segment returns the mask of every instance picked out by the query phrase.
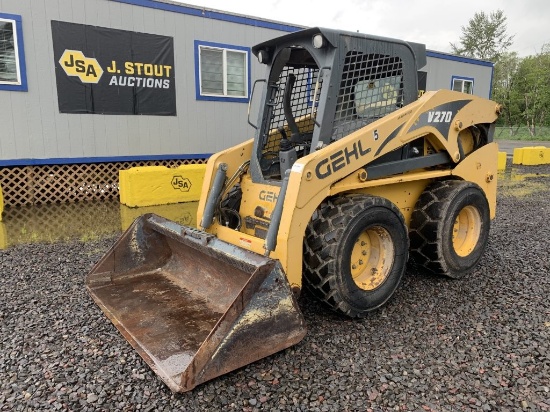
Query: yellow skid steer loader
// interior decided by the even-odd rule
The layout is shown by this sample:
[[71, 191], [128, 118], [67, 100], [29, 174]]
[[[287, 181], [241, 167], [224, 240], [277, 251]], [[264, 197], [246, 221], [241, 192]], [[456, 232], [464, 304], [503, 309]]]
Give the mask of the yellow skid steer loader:
[[296, 301], [303, 284], [328, 307], [349, 317], [361, 317], [387, 302], [398, 286], [409, 262], [419, 270], [456, 278], [471, 272], [483, 255], [496, 205], [497, 144], [493, 142], [494, 125], [501, 108], [493, 101], [444, 89], [418, 96], [417, 71], [427, 63], [424, 45], [356, 33], [311, 28], [259, 44], [251, 50], [267, 68], [266, 78], [254, 82], [252, 101], [260, 102], [257, 118], [247, 120], [256, 130], [254, 138], [210, 157], [198, 210], [199, 229], [186, 227], [152, 214], [140, 217], [93, 268], [86, 281], [91, 296], [155, 372], [176, 392], [188, 391], [199, 384], [298, 343], [306, 334], [305, 322]]

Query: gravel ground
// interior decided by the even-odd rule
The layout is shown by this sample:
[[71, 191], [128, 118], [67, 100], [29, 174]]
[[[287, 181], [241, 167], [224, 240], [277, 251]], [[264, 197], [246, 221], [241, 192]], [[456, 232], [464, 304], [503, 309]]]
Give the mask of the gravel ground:
[[[469, 278], [457, 281], [422, 275], [407, 274], [401, 287], [388, 305], [363, 320], [346, 320], [328, 312], [305, 294], [299, 299], [309, 328], [307, 337], [298, 345], [198, 387], [190, 393], [179, 395], [171, 393], [126, 342], [85, 292], [84, 275], [115, 239], [109, 238], [87, 243], [78, 242], [19, 246], [0, 252], [0, 410], [73, 410], [77, 411], [196, 410], [383, 411], [387, 410], [436, 411], [550, 411], [550, 187], [550, 165], [525, 169], [542, 175], [526, 181], [505, 185], [498, 198], [498, 216], [492, 226], [489, 246], [480, 266]], [[525, 189], [531, 181], [539, 185], [535, 194]]]

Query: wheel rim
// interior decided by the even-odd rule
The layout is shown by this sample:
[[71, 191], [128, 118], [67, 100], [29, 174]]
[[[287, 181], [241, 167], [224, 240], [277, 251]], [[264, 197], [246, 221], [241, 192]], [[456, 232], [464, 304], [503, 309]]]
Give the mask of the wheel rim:
[[377, 288], [385, 281], [389, 274], [394, 260], [394, 246], [390, 235], [388, 231], [381, 227], [372, 227], [362, 232], [357, 239], [354, 245], [351, 255], [351, 271], [352, 277], [356, 285], [361, 289], [369, 291]]
[[466, 206], [458, 214], [453, 227], [453, 233], [452, 237], [453, 247], [458, 256], [464, 257], [470, 254], [474, 249], [478, 243], [481, 231], [481, 216], [477, 208], [470, 206]]

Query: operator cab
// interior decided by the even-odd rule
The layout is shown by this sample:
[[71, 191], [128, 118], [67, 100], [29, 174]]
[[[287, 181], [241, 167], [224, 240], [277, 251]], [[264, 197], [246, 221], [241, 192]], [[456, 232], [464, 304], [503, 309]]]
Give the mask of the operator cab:
[[279, 184], [286, 171], [291, 168], [294, 161], [334, 142], [413, 101], [417, 98], [417, 69], [425, 65], [425, 49], [423, 45], [361, 34], [317, 28], [311, 28], [257, 45], [252, 50], [261, 63], [268, 64], [267, 79], [257, 81], [265, 84], [257, 124], [257, 131], [251, 165], [251, 173], [254, 181]]

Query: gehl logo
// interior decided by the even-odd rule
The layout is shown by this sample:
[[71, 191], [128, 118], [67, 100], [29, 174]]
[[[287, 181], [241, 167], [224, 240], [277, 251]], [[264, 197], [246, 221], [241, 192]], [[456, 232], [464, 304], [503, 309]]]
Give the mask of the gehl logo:
[[371, 152], [371, 147], [363, 147], [363, 143], [359, 140], [351, 145], [328, 156], [320, 161], [317, 165], [315, 169], [316, 176], [320, 179], [323, 179], [328, 177], [339, 170], [350, 164], [352, 160], [357, 160]]
[[65, 50], [59, 61], [62, 67], [68, 76], [78, 76], [83, 83], [92, 83], [97, 84], [103, 74], [103, 70], [95, 58], [86, 57], [81, 51], [73, 50]]

